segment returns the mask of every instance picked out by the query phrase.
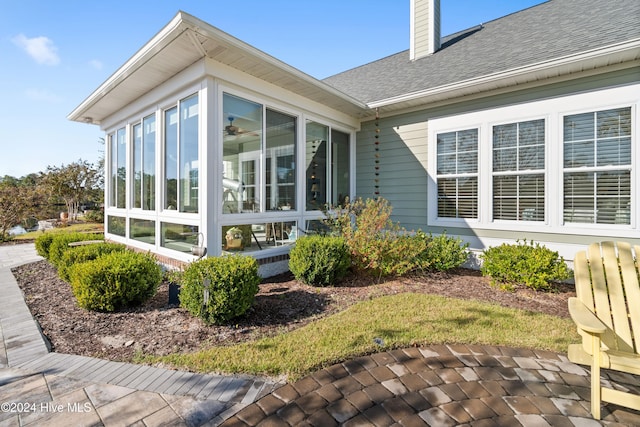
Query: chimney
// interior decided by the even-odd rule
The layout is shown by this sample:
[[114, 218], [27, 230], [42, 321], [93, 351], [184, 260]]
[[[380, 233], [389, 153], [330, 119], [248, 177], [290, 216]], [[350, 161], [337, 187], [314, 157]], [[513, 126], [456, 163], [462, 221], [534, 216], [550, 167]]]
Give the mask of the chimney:
[[440, 48], [440, 0], [411, 0], [410, 41], [410, 60], [416, 60], [434, 53]]

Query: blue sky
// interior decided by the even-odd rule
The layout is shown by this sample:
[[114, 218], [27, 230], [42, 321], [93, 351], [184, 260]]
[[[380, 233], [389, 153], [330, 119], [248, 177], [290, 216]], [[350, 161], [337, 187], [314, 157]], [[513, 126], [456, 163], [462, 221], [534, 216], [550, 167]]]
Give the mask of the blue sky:
[[[176, 15], [178, 9], [187, 12], [289, 64], [314, 77], [323, 78], [409, 48], [409, 0], [157, 0], [153, 2], [112, 0], [99, 2], [70, 0], [26, 0], [16, 1], [0, 0], [0, 55], [2, 62], [0, 69], [0, 176], [9, 175], [19, 177], [79, 160], [97, 161], [103, 149], [98, 140], [104, 136], [98, 126], [71, 122], [65, 117]], [[442, 36], [539, 4], [543, 0], [441, 0]]]

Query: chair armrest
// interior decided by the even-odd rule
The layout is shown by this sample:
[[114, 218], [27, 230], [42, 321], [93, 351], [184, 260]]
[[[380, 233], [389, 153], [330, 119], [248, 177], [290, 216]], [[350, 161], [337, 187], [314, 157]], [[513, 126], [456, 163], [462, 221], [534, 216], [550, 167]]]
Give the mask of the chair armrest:
[[579, 329], [591, 334], [600, 335], [606, 331], [606, 325], [576, 297], [570, 297], [568, 303], [569, 312], [572, 319], [577, 325]]

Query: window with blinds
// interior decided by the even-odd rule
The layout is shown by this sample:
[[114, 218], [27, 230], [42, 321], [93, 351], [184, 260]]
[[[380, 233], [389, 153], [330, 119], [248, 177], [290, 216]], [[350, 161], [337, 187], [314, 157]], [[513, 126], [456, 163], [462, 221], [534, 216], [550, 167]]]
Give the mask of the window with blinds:
[[544, 119], [493, 126], [493, 220], [530, 221], [544, 221], [545, 215], [545, 123]]
[[563, 184], [564, 192], [564, 206], [563, 217], [565, 222], [604, 224], [630, 224], [631, 180], [631, 107], [565, 116], [563, 122], [564, 172]]
[[460, 131], [448, 132], [437, 135], [437, 164], [438, 218], [455, 218], [478, 219], [478, 129], [472, 129]]

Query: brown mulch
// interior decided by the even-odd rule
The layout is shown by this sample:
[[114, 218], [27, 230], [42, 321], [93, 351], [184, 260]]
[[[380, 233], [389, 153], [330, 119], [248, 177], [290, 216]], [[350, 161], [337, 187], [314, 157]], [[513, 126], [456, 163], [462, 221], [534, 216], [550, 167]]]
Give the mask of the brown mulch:
[[537, 292], [522, 288], [507, 292], [491, 287], [488, 282], [478, 271], [461, 269], [448, 273], [435, 273], [395, 279], [376, 284], [371, 278], [351, 276], [338, 287], [317, 288], [304, 285], [287, 274], [264, 280], [249, 312], [228, 326], [208, 326], [178, 306], [168, 304], [168, 283], [163, 283], [154, 297], [141, 307], [127, 309], [111, 313], [91, 312], [78, 307], [69, 285], [58, 277], [54, 268], [45, 260], [12, 269], [13, 273], [25, 295], [26, 303], [52, 345], [53, 351], [97, 357], [120, 361], [131, 361], [136, 352], [158, 355], [180, 352], [186, 353], [214, 345], [227, 345], [273, 335], [302, 326], [313, 320], [340, 311], [357, 302], [379, 296], [406, 292], [429, 293], [459, 298], [483, 300], [510, 307], [568, 317], [567, 299], [576, 294], [573, 285], [558, 284], [553, 292]]

